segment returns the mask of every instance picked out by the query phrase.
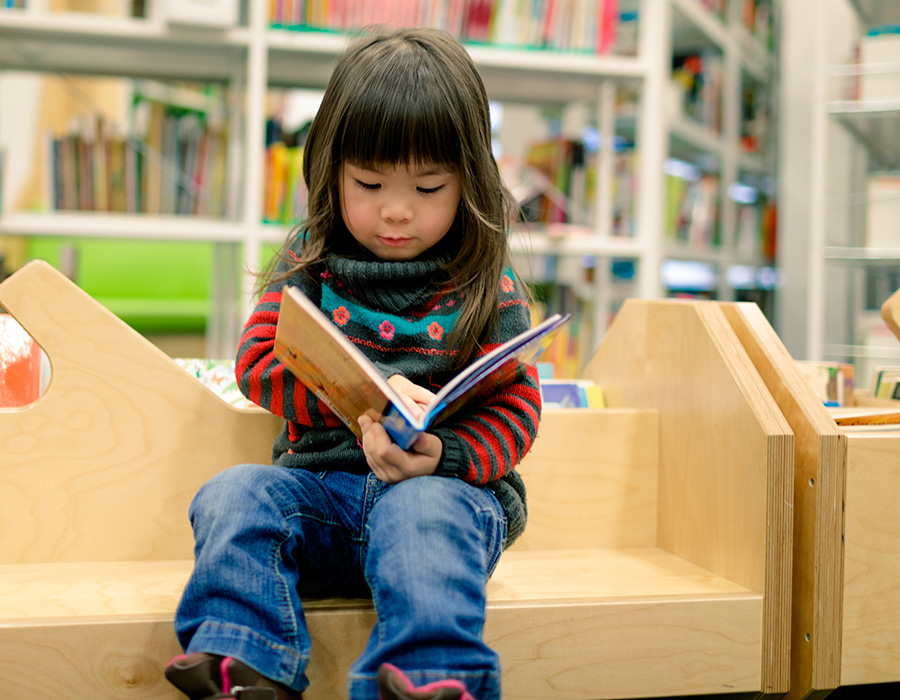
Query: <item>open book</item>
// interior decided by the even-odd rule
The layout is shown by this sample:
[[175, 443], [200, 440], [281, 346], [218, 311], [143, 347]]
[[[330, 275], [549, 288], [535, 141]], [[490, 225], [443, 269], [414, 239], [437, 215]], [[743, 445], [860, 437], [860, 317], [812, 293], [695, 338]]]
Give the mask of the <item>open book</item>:
[[339, 416], [357, 436], [362, 437], [357, 420], [363, 413], [382, 423], [392, 439], [404, 449], [409, 449], [421, 433], [458, 410], [462, 405], [478, 396], [486, 395], [504, 385], [522, 363], [532, 364], [548, 344], [551, 337], [571, 316], [555, 315], [479, 358], [444, 386], [424, 409], [424, 413], [417, 419], [378, 369], [335, 325], [328, 317], [296, 287], [284, 287], [274, 349], [275, 355], [291, 373]]

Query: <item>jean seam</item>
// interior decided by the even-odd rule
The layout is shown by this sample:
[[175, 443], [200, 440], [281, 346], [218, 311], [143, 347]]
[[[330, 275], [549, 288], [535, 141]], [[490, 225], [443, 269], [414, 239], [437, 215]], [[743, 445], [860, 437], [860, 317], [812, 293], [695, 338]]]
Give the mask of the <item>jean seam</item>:
[[285, 638], [295, 642], [299, 639], [299, 631], [297, 623], [298, 614], [291, 602], [290, 584], [283, 572], [284, 568], [284, 561], [282, 553], [282, 549], [291, 538], [293, 533], [288, 532], [281, 540], [275, 543], [271, 557], [274, 561], [274, 571], [280, 583], [278, 588], [279, 606], [281, 613], [282, 624], [285, 625]]
[[377, 484], [374, 483], [373, 478], [369, 477], [366, 481], [365, 494], [365, 501], [362, 514], [362, 520], [360, 530], [360, 564], [362, 568], [364, 580], [371, 593], [373, 606], [376, 616], [375, 628], [372, 632], [376, 632], [379, 644], [384, 643], [384, 627], [381, 623], [381, 609], [378, 591], [371, 578], [367, 564], [368, 545], [370, 538], [369, 517], [377, 495]]
[[[418, 669], [414, 672], [409, 673], [416, 675], [434, 676], [438, 679], [450, 679], [465, 678], [480, 679], [489, 676], [499, 677], [500, 674], [495, 670], [487, 671], [470, 671], [448, 672], [444, 669]], [[348, 673], [348, 681], [352, 682], [363, 681], [372, 681], [377, 679], [377, 675], [372, 675]]]

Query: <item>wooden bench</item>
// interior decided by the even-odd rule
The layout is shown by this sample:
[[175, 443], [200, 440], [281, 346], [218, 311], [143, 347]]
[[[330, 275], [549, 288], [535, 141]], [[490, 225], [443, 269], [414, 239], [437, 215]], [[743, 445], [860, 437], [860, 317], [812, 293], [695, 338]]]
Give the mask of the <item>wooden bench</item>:
[[[605, 387], [609, 409], [547, 411], [535, 447], [520, 467], [529, 488], [529, 525], [525, 535], [504, 556], [490, 584], [486, 639], [502, 654], [505, 696], [514, 700], [618, 698], [751, 692], [784, 693], [788, 686], [794, 436], [717, 304], [629, 301], [621, 311], [587, 372]], [[0, 667], [5, 697], [20, 699], [179, 698], [161, 676], [164, 663], [179, 651], [172, 627], [173, 612], [191, 568], [192, 538], [186, 516], [188, 503], [201, 484], [219, 470], [243, 461], [267, 462], [278, 421], [263, 411], [232, 408], [49, 266], [33, 262], [0, 285], [0, 301], [40, 343], [52, 362], [52, 379], [44, 396], [28, 408], [0, 411]], [[346, 697], [345, 670], [364, 645], [374, 616], [367, 600], [306, 600], [308, 619], [314, 641], [310, 696], [318, 700]]]
[[[897, 494], [900, 489], [900, 431], [842, 432], [800, 372], [792, 358], [757, 308], [748, 304], [722, 305], [725, 313], [795, 433], [793, 624], [790, 698], [823, 697], [838, 686], [900, 682], [900, 534], [900, 510], [897, 506]], [[900, 341], [900, 290], [885, 303], [881, 313]]]

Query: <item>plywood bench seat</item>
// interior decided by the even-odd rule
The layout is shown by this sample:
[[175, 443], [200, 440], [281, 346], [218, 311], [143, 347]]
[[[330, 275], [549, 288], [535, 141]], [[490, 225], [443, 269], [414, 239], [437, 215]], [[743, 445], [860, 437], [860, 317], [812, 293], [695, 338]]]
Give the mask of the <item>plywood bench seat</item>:
[[[514, 698], [542, 698], [561, 692], [566, 697], [616, 697], [614, 687], [643, 677], [646, 693], [667, 692], [671, 647], [679, 648], [682, 658], [698, 654], [690, 645], [716, 639], [718, 650], [715, 665], [682, 680], [686, 692], [708, 692], [717, 675], [729, 685], [743, 683], [737, 690], [753, 690], [758, 673], [759, 635], [746, 635], [760, 615], [762, 596], [655, 547], [646, 548], [507, 552], [488, 587], [489, 617], [487, 636], [503, 657], [508, 675], [507, 692]], [[0, 671], [24, 697], [24, 684], [42, 678], [42, 687], [52, 686], [59, 697], [116, 698], [136, 686], [158, 698], [179, 698], [179, 694], [162, 680], [159, 670], [179, 649], [172, 633], [173, 612], [191, 570], [191, 560], [18, 564], [0, 566]], [[374, 618], [370, 602], [365, 600], [319, 599], [305, 601], [308, 622], [317, 642], [311, 673], [319, 697], [340, 697], [344, 680], [337, 674], [319, 673], [348, 665], [362, 649]], [[592, 695], [585, 687], [585, 675], [595, 678], [597, 693]], [[59, 658], [55, 665], [45, 652], [51, 647]], [[650, 662], [655, 673], [643, 673]], [[90, 679], [90, 692], [80, 684]]]
[[[710, 303], [627, 302], [586, 373], [604, 387], [609, 410], [547, 410], [535, 446], [519, 467], [528, 486], [529, 520], [525, 534], [504, 555], [488, 588], [487, 639], [502, 655], [504, 696], [514, 700], [579, 700], [750, 692], [780, 693], [788, 689], [792, 515], [793, 435], [720, 309]], [[54, 374], [44, 397], [27, 408], [0, 412], [0, 672], [6, 695], [14, 700], [179, 698], [163, 679], [162, 666], [179, 651], [172, 624], [175, 607], [190, 571], [193, 542], [186, 514], [191, 497], [216, 472], [240, 462], [267, 462], [279, 421], [263, 411], [232, 408], [45, 263], [32, 263], [0, 285], [0, 301], [40, 343], [50, 358]], [[310, 696], [318, 700], [345, 698], [346, 672], [371, 630], [373, 612], [367, 600], [318, 599], [306, 602], [313, 641]]]

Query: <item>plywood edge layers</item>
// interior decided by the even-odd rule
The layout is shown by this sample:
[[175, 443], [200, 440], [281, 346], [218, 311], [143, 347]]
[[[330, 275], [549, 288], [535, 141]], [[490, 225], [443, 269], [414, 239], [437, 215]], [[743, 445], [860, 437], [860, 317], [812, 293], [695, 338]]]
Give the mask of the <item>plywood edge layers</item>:
[[847, 438], [837, 427], [773, 329], [756, 305], [745, 303], [720, 304], [724, 313], [795, 434], [794, 519], [794, 550], [792, 606], [791, 698], [804, 697], [819, 690], [830, 691], [840, 685], [841, 625], [843, 582], [843, 504], [846, 474]]

